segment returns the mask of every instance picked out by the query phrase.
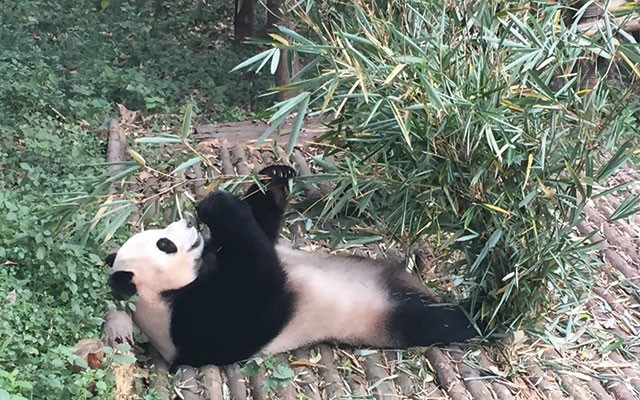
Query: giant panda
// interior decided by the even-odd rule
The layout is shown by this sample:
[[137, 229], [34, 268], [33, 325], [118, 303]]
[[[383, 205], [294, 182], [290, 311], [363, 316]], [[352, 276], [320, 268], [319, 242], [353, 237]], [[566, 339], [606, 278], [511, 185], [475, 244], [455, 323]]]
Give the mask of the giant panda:
[[210, 236], [207, 240], [196, 226], [186, 220], [177, 221], [162, 229], [150, 229], [134, 235], [107, 259], [113, 270], [109, 280], [113, 293], [120, 298], [138, 297], [133, 317], [135, 323], [159, 352], [172, 366], [187, 365], [197, 367], [208, 364], [225, 365], [262, 353], [277, 353], [321, 342], [334, 342], [383, 348], [403, 348], [464, 341], [478, 334], [462, 309], [433, 304], [419, 281], [401, 268], [378, 261], [353, 257], [342, 257], [296, 250], [276, 244], [286, 204], [287, 180], [295, 175], [295, 170], [285, 166], [270, 166], [259, 173], [266, 178], [266, 192], [253, 185], [244, 199], [222, 191], [214, 191], [197, 205], [197, 218], [209, 228]]

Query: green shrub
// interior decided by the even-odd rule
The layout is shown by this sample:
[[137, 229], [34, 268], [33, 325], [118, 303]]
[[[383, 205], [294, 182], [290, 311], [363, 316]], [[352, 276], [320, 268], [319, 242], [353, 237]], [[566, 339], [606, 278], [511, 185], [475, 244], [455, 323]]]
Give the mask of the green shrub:
[[[221, 2], [213, 4], [190, 1], [126, 1], [112, 2], [102, 11], [94, 0], [49, 2], [41, 0], [26, 0], [9, 4], [3, 9], [3, 24], [0, 30], [0, 76], [4, 77], [0, 90], [0, 112], [10, 113], [16, 118], [38, 111], [57, 118], [93, 120], [104, 116], [117, 101], [132, 110], [169, 111], [169, 106], [190, 98], [196, 100], [212, 121], [246, 116], [247, 112], [258, 110], [268, 102], [256, 96], [273, 81], [270, 76], [238, 73], [230, 75], [229, 71], [253, 50], [249, 47], [227, 45], [227, 20], [232, 8]], [[237, 106], [242, 107], [246, 114], [237, 115]]]
[[[594, 263], [589, 242], [574, 231], [595, 188], [632, 154], [630, 143], [620, 145], [620, 138], [631, 137], [636, 129], [639, 49], [632, 36], [616, 30], [609, 19], [601, 32], [588, 36], [562, 24], [562, 7], [544, 2], [509, 1], [446, 2], [426, 0], [407, 0], [398, 2], [301, 2], [290, 13], [294, 30], [283, 28], [273, 47], [240, 66], [266, 64], [281, 48], [300, 53], [308, 62], [290, 88], [298, 95], [274, 107], [273, 125], [280, 124], [289, 113], [297, 111], [299, 120], [312, 113], [325, 114], [329, 130], [322, 140], [331, 144], [325, 155], [335, 155], [335, 164], [318, 159], [336, 185], [324, 203], [324, 216], [349, 214], [381, 223], [383, 231], [413, 242], [428, 235], [447, 250], [463, 281], [474, 299], [482, 300], [485, 312], [498, 326], [537, 321], [557, 301], [574, 305], [590, 284]], [[588, 87], [581, 71], [599, 56], [597, 87]], [[606, 72], [613, 68], [620, 72], [617, 80], [607, 78]]]
[[[0, 20], [0, 166], [4, 174], [0, 184], [0, 399], [11, 398], [55, 399], [110, 398], [113, 381], [111, 366], [122, 361], [116, 354], [108, 353], [102, 369], [75, 371], [84, 362], [74, 355], [74, 345], [79, 339], [97, 337], [109, 296], [106, 283], [107, 274], [102, 261], [108, 248], [89, 227], [96, 210], [74, 209], [72, 213], [56, 206], [65, 199], [96, 191], [96, 179], [105, 173], [105, 121], [116, 112], [116, 103], [123, 103], [128, 109], [167, 113], [154, 119], [158, 125], [171, 125], [173, 116], [186, 102], [197, 101], [204, 116], [214, 120], [246, 118], [262, 105], [257, 95], [272, 81], [270, 76], [250, 73], [229, 75], [229, 70], [250, 52], [251, 48], [227, 46], [224, 42], [231, 6], [225, 2], [175, 1], [125, 1], [65, 0], [59, 1], [25, 0], [3, 4]], [[123, 229], [113, 234], [126, 234]]]

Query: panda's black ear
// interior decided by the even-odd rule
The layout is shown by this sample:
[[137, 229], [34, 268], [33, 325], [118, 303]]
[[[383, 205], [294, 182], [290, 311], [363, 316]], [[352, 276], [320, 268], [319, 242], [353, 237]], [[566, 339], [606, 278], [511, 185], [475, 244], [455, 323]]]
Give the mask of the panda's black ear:
[[105, 262], [109, 267], [113, 267], [113, 266], [117, 253], [111, 253], [106, 257]]

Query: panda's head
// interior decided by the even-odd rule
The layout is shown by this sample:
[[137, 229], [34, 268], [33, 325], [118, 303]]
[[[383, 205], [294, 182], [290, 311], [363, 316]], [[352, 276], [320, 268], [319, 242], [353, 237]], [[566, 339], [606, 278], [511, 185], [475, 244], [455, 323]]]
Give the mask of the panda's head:
[[110, 286], [118, 297], [126, 298], [136, 293], [142, 296], [154, 296], [166, 291], [182, 288], [195, 280], [198, 274], [204, 243], [201, 233], [188, 221], [184, 219], [171, 224], [164, 229], [150, 229], [137, 234], [128, 239], [118, 251], [107, 258], [107, 263], [113, 267], [113, 273], [110, 279]]

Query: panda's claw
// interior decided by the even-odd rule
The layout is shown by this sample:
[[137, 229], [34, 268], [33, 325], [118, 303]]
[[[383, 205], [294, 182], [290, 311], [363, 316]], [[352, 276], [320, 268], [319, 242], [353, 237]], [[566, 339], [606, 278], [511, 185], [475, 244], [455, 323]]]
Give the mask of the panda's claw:
[[270, 176], [272, 180], [277, 181], [282, 181], [287, 180], [296, 176], [297, 174], [296, 170], [291, 167], [284, 165], [271, 165], [259, 171], [259, 175], [263, 175]]

